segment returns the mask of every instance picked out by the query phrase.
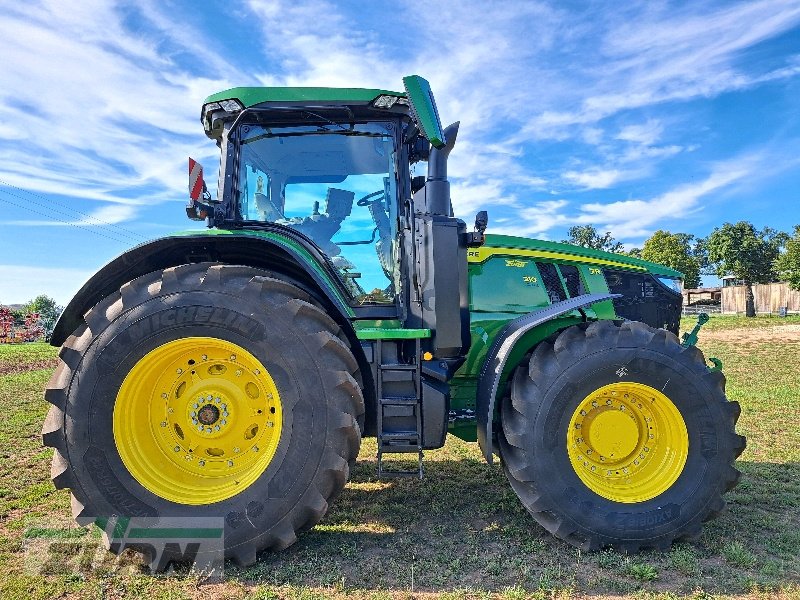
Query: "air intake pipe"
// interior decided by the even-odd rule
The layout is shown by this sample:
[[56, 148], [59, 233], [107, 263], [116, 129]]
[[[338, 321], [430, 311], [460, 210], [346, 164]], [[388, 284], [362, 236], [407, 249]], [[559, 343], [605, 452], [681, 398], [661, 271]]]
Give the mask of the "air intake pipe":
[[440, 215], [449, 217], [453, 215], [450, 197], [450, 185], [447, 179], [447, 165], [448, 157], [455, 144], [460, 122], [455, 122], [447, 127], [443, 132], [447, 143], [441, 148], [432, 148], [428, 160], [428, 173], [425, 187], [426, 213], [433, 215]]

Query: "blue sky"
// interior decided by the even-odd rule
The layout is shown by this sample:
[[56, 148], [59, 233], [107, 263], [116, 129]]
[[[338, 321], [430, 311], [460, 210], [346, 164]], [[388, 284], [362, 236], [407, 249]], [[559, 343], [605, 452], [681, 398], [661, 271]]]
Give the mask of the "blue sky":
[[188, 155], [204, 162], [211, 190], [218, 159], [198, 120], [204, 96], [238, 85], [316, 85], [402, 89], [402, 75], [418, 73], [431, 81], [443, 121], [463, 123], [450, 165], [456, 213], [470, 223], [476, 210], [489, 210], [491, 232], [561, 240], [572, 224], [591, 224], [633, 247], [659, 228], [704, 236], [723, 222], [743, 219], [785, 230], [800, 222], [800, 110], [800, 5], [799, 1], [691, 2], [528, 2], [473, 0], [446, 2], [207, 1], [115, 2], [99, 0], [0, 2], [0, 121], [0, 199], [5, 221], [0, 238], [0, 303], [17, 303], [45, 292], [64, 304], [95, 270], [136, 243], [197, 225], [184, 218]]

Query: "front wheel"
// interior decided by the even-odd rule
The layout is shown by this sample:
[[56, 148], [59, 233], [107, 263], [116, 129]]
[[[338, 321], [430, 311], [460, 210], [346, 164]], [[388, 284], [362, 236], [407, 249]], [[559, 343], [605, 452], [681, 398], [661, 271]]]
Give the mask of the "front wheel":
[[[195, 263], [148, 274], [130, 282], [86, 313], [85, 322], [66, 342], [60, 354], [62, 362], [48, 386], [46, 397], [53, 405], [43, 431], [44, 443], [55, 448], [52, 471], [55, 487], [72, 489], [74, 516], [81, 522], [144, 518], [161, 528], [172, 522], [195, 531], [214, 521], [223, 529], [224, 554], [244, 565], [254, 562], [259, 549], [283, 549], [324, 516], [331, 501], [346, 483], [360, 446], [358, 419], [364, 414], [363, 396], [356, 379], [358, 366], [337, 324], [301, 289], [253, 268]], [[157, 569], [184, 555], [177, 551], [149, 557]]]
[[694, 347], [684, 348], [673, 334], [635, 322], [602, 321], [563, 330], [553, 342], [542, 342], [516, 370], [511, 381], [511, 393], [501, 404], [502, 431], [498, 442], [504, 468], [511, 485], [534, 518], [554, 535], [586, 550], [611, 546], [626, 551], [668, 547], [673, 541], [697, 536], [703, 522], [717, 515], [726, 505], [721, 496], [738, 482], [739, 473], [732, 464], [744, 448], [745, 439], [733, 431], [740, 411], [738, 403], [725, 400], [723, 374], [709, 371], [701, 352]]

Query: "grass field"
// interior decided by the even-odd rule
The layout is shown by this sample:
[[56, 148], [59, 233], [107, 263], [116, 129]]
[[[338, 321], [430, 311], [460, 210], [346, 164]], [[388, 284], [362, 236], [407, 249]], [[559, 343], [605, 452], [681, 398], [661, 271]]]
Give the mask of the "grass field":
[[93, 549], [97, 533], [70, 525], [69, 494], [53, 489], [49, 479], [50, 450], [41, 447], [39, 432], [47, 407], [41, 393], [55, 363], [56, 350], [40, 344], [0, 347], [0, 408], [5, 426], [0, 428], [0, 598], [254, 598], [312, 598], [321, 597], [406, 598], [439, 595], [449, 598], [509, 598], [627, 597], [640, 599], [686, 597], [800, 597], [800, 326], [800, 320], [713, 317], [699, 340], [706, 355], [722, 358], [728, 379], [728, 395], [743, 405], [738, 431], [748, 436], [748, 446], [737, 466], [744, 472], [739, 486], [727, 495], [729, 510], [707, 526], [698, 542], [675, 546], [669, 553], [627, 556], [610, 551], [585, 554], [551, 537], [528, 516], [507, 484], [499, 467], [485, 465], [476, 446], [451, 439], [442, 450], [426, 453], [426, 480], [376, 480], [374, 440], [365, 440], [353, 479], [322, 522], [286, 552], [263, 554], [256, 565], [242, 570], [227, 564], [223, 582], [208, 584], [187, 573], [153, 577], [134, 566], [113, 570], [107, 561], [94, 570], [66, 570], [50, 575], [37, 575], [24, 558], [31, 532], [43, 527], [73, 527], [62, 534], [77, 546]]

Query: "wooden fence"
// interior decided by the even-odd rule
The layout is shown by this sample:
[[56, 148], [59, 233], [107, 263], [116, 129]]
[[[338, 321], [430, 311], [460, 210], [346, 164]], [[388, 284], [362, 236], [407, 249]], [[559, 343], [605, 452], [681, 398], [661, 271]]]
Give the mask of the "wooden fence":
[[[788, 312], [795, 313], [800, 312], [800, 291], [790, 289], [787, 283], [774, 283], [770, 284], [757, 284], [753, 285], [756, 313], [779, 313], [782, 307], [786, 307]], [[722, 296], [721, 305], [723, 314], [745, 313], [745, 300], [746, 288], [741, 286], [722, 287]]]

